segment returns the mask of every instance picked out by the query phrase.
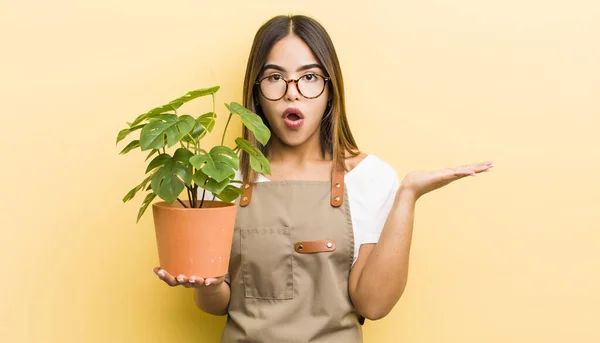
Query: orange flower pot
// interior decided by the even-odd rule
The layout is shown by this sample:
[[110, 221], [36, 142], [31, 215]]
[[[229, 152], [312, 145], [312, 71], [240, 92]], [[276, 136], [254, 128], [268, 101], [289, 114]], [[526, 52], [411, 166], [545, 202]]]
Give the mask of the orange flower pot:
[[187, 276], [210, 277], [218, 277], [227, 274], [230, 257], [237, 206], [233, 203], [214, 201], [210, 208], [205, 208], [209, 202], [205, 202], [203, 208], [185, 208], [178, 203], [171, 204], [165, 201], [153, 203], [153, 213], [160, 267], [175, 277], [180, 274]]

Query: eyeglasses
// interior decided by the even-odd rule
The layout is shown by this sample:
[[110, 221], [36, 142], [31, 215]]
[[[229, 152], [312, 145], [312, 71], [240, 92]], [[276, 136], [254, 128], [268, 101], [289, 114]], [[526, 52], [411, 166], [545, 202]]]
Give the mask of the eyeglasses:
[[259, 86], [261, 94], [268, 100], [273, 101], [281, 100], [287, 92], [289, 83], [294, 82], [299, 93], [304, 97], [308, 99], [313, 99], [319, 97], [324, 91], [326, 84], [331, 78], [314, 73], [310, 73], [304, 75], [297, 79], [286, 80], [281, 74], [273, 74], [262, 78], [254, 83]]

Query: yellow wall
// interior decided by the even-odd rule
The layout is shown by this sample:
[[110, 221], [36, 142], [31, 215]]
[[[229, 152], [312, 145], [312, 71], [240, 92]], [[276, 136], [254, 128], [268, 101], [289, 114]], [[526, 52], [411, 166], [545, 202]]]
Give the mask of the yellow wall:
[[[223, 102], [240, 100], [242, 79], [250, 43], [259, 25], [275, 14], [301, 13], [316, 17], [329, 31], [338, 50], [346, 81], [350, 119], [361, 148], [390, 162], [401, 176], [414, 169], [432, 169], [488, 160], [496, 162], [493, 172], [458, 181], [418, 201], [409, 282], [403, 297], [388, 318], [365, 324], [365, 342], [600, 342], [600, 302], [600, 138], [600, 2], [593, 0], [550, 1], [534, 0], [479, 1], [363, 1], [352, 4], [329, 1], [148, 1], [5, 1], [0, 4], [2, 148], [0, 335], [1, 342], [216, 342], [225, 319], [203, 314], [194, 307], [190, 289], [172, 289], [158, 281], [150, 269], [157, 264], [151, 215], [134, 224], [140, 198], [123, 205], [119, 199], [143, 176], [143, 155], [119, 156], [114, 141], [117, 131], [136, 114], [195, 89], [220, 84], [218, 133], [224, 128]], [[233, 139], [240, 126], [236, 123], [228, 138]], [[210, 104], [204, 102], [193, 107], [199, 111]]]

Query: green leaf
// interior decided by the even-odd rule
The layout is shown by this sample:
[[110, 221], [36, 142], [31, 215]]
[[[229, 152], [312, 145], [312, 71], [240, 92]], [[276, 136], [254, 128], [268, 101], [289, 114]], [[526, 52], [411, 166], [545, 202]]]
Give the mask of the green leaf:
[[174, 156], [156, 171], [151, 181], [151, 189], [161, 198], [170, 203], [174, 202], [185, 187], [185, 185], [190, 185], [192, 180], [192, 170], [191, 166], [184, 163], [177, 157]]
[[193, 128], [195, 121], [190, 115], [182, 115], [181, 117], [171, 114], [163, 114], [154, 118], [158, 120], [146, 124], [142, 130], [140, 137], [140, 145], [142, 151], [150, 149], [159, 149], [165, 147], [165, 136], [167, 143], [167, 147], [171, 147], [181, 140]]
[[214, 86], [214, 87], [195, 90], [191, 91], [187, 93], [183, 96], [176, 99], [170, 102], [169, 104], [179, 104], [178, 108], [182, 104], [190, 101], [196, 98], [208, 95], [214, 94], [219, 90], [220, 86]]
[[209, 88], [201, 89], [191, 91], [187, 93], [183, 96], [178, 98], [171, 101], [167, 104], [154, 108], [146, 113], [141, 114], [135, 119], [133, 123], [128, 123], [131, 127], [135, 126], [139, 124], [143, 121], [155, 115], [163, 114], [170, 111], [175, 111], [185, 103], [199, 97], [214, 94], [219, 90], [219, 86]]
[[171, 104], [167, 104], [159, 107], [157, 107], [151, 110], [146, 113], [140, 115], [135, 119], [133, 123], [129, 124], [132, 126], [140, 124], [143, 121], [162, 114], [167, 114], [176, 115], [171, 113], [165, 113], [170, 111], [174, 111], [182, 105]]
[[182, 139], [185, 142], [192, 143], [196, 140], [205, 136], [207, 132], [211, 132], [215, 125], [216, 114], [212, 112], [208, 112], [200, 116], [195, 120], [195, 124], [191, 132]]
[[195, 155], [192, 152], [184, 148], [178, 148], [175, 152], [173, 156], [173, 160], [179, 162], [183, 163], [186, 166], [191, 168], [190, 158]]
[[142, 113], [144, 114], [141, 114], [137, 117], [136, 118], [132, 123], [126, 123], [131, 127], [133, 127], [139, 124], [144, 120], [146, 119], [147, 113]]
[[136, 222], [137, 223], [144, 213], [149, 205], [154, 199], [156, 196], [156, 194], [152, 192], [152, 193], [147, 194], [139, 210]]
[[148, 155], [145, 160], [146, 161], [152, 156], [160, 150], [156, 149], [152, 149], [150, 153]]
[[238, 147], [249, 154], [250, 158], [250, 164], [251, 168], [263, 174], [270, 175], [270, 166], [269, 162], [259, 149], [252, 145], [248, 140], [241, 138], [237, 138], [235, 141]]
[[142, 128], [146, 124], [141, 124], [143, 125], [139, 125], [125, 129], [119, 131], [116, 141], [116, 143], [120, 142], [122, 140], [127, 137], [130, 133]]
[[194, 168], [198, 169], [199, 170], [203, 168], [206, 162], [207, 162], [212, 159], [211, 158], [209, 154], [208, 154], [205, 150], [201, 149], [198, 151], [198, 155], [196, 155], [190, 158], [190, 162]]
[[256, 114], [247, 109], [238, 103], [234, 102], [230, 104], [224, 104], [229, 110], [231, 112], [239, 115], [243, 123], [249, 130], [253, 132], [257, 140], [264, 145], [266, 145], [270, 138], [271, 134], [269, 130], [260, 117]]
[[195, 143], [196, 139], [204, 137], [206, 135], [206, 131], [205, 128], [196, 121], [196, 122], [193, 128], [189, 133], [188, 135], [184, 136], [182, 140], [185, 142], [191, 143]]
[[136, 186], [127, 193], [122, 200], [123, 202], [124, 203], [132, 199], [133, 199], [137, 192], [144, 188], [148, 183], [150, 180], [152, 176], [151, 174], [150, 176], [146, 177], [140, 184]]
[[162, 166], [166, 163], [172, 158], [169, 154], [165, 153], [161, 153], [152, 160], [149, 164], [147, 168], [145, 173], [147, 173], [156, 168], [160, 166]]
[[216, 163], [221, 163], [228, 164], [232, 169], [239, 170], [239, 158], [237, 154], [233, 150], [226, 146], [216, 146], [211, 149], [210, 154], [213, 158]]
[[135, 140], [131, 142], [118, 154], [125, 154], [134, 149], [139, 147], [140, 146], [140, 142], [139, 140]]
[[230, 177], [233, 177], [235, 175], [235, 171], [225, 179], [220, 182], [218, 182], [207, 175], [201, 170], [198, 170], [194, 175], [193, 179], [196, 184], [201, 188], [205, 189], [209, 191], [213, 194], [219, 194], [229, 185], [230, 181]]
[[226, 202], [231, 202], [238, 198], [238, 197], [244, 193], [244, 191], [238, 187], [230, 185], [227, 185], [224, 190], [220, 193], [216, 195], [216, 197]]
[[216, 120], [216, 114], [213, 112], [209, 112], [199, 116], [195, 121], [199, 124], [209, 132], [212, 132], [213, 128], [214, 128]]
[[216, 146], [208, 153], [194, 156], [190, 158], [190, 162], [196, 169], [201, 170], [207, 175], [213, 179], [218, 183], [222, 182], [239, 168], [239, 160], [237, 155], [230, 148], [223, 146]]

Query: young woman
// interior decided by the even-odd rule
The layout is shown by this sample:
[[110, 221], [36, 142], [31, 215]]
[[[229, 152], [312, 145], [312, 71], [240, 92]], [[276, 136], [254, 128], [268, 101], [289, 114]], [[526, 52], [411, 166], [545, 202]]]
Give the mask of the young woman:
[[494, 165], [488, 162], [429, 172], [417, 171], [409, 173], [399, 182], [395, 170], [376, 156], [359, 151], [351, 132], [346, 116], [343, 80], [338, 59], [330, 37], [319, 23], [306, 16], [278, 16], [268, 21], [257, 32], [250, 54], [244, 82], [244, 105], [262, 117], [273, 134], [267, 146], [261, 146], [248, 130], [243, 136], [261, 147], [271, 164], [272, 175], [258, 175], [250, 168], [248, 155], [242, 155], [240, 176], [244, 181], [244, 195], [240, 198], [228, 276], [204, 279], [198, 276], [173, 276], [157, 267], [153, 271], [169, 286], [195, 287], [195, 302], [202, 311], [217, 315], [229, 315], [222, 337], [222, 342], [362, 342], [361, 324], [365, 318], [375, 320], [388, 314], [401, 296], [406, 285], [415, 203], [423, 195], [460, 178], [489, 170]]

